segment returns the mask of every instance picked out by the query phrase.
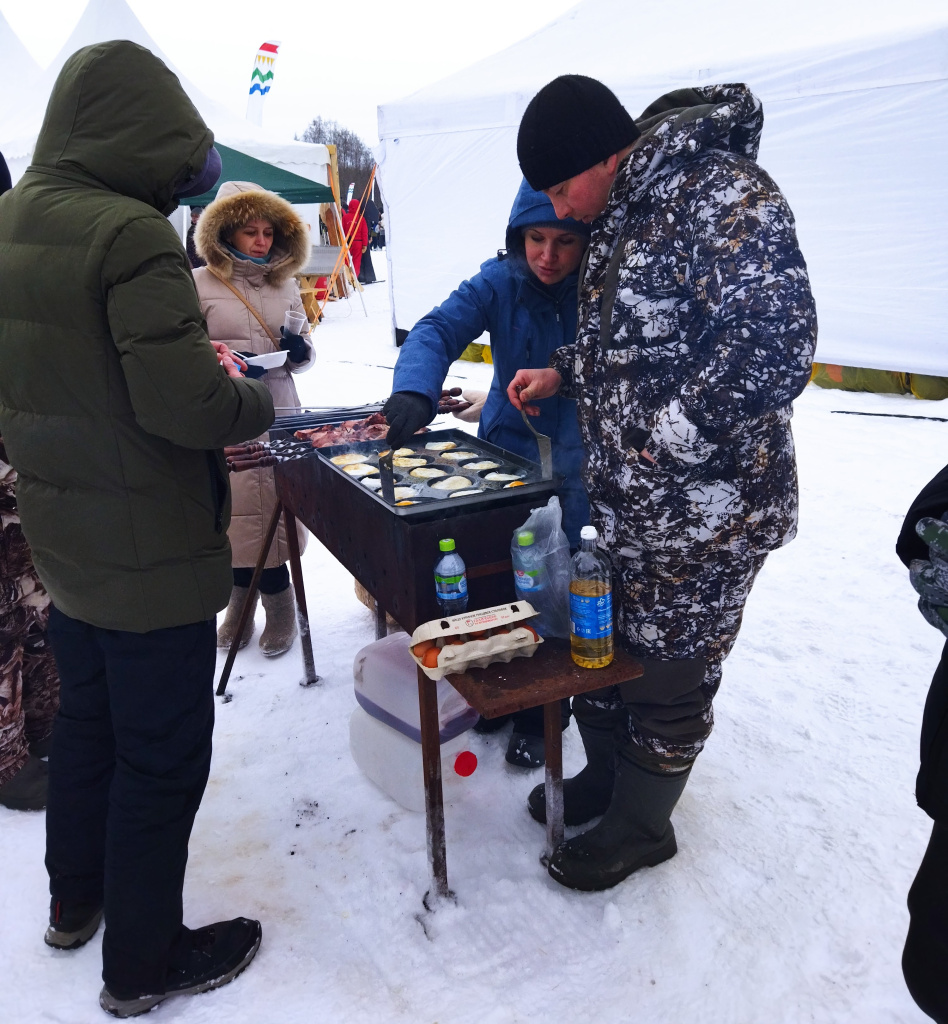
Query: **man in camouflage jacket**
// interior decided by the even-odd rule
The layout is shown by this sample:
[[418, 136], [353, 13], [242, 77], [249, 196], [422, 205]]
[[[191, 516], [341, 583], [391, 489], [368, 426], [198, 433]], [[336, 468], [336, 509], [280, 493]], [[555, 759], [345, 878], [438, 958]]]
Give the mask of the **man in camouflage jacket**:
[[45, 806], [47, 789], [46, 763], [37, 756], [45, 751], [59, 701], [59, 681], [51, 648], [47, 643], [46, 628], [50, 600], [37, 575], [20, 524], [15, 495], [16, 472], [8, 463], [5, 449], [0, 438], [0, 804], [13, 809], [39, 809]]
[[[518, 138], [518, 156], [527, 181], [550, 197], [559, 217], [571, 216], [594, 225], [581, 287], [577, 341], [554, 352], [548, 371], [521, 371], [510, 385], [513, 404], [557, 393], [577, 399], [587, 460], [585, 472], [593, 523], [613, 560], [618, 637], [646, 667], [642, 678], [573, 701], [589, 764], [565, 789], [567, 823], [579, 823], [606, 810], [601, 825], [559, 847], [549, 867], [554, 879], [578, 889], [607, 888], [642, 866], [669, 858], [676, 850], [670, 815], [712, 726], [712, 700], [721, 680], [721, 663], [736, 639], [746, 598], [767, 553], [793, 539], [797, 520], [797, 479], [790, 426], [791, 403], [808, 381], [816, 336], [816, 315], [791, 211], [775, 183], [755, 161], [764, 117], [760, 103], [744, 85], [712, 86], [669, 92], [633, 121], [605, 85], [582, 76], [564, 76], [545, 86], [526, 109]], [[545, 816], [543, 789], [531, 793], [531, 814]]]

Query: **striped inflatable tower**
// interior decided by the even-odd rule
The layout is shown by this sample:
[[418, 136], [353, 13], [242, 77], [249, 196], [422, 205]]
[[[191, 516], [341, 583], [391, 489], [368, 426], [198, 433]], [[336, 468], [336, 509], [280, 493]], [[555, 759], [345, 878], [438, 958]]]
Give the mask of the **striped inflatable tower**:
[[273, 78], [273, 69], [280, 45], [280, 41], [265, 41], [259, 48], [256, 55], [252, 72], [248, 98], [246, 117], [257, 125], [262, 125], [263, 104], [264, 99], [270, 90]]

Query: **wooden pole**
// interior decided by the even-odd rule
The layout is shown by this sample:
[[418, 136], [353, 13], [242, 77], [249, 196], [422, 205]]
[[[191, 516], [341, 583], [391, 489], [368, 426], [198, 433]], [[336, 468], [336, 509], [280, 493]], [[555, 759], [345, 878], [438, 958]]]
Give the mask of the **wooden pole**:
[[547, 826], [547, 848], [545, 856], [542, 860], [547, 863], [554, 850], [564, 840], [564, 814], [562, 772], [562, 734], [561, 701], [557, 701], [544, 704], [545, 774], [545, 799]]
[[419, 667], [417, 670], [424, 783], [425, 793], [428, 854], [434, 892], [439, 897], [449, 897], [446, 863], [445, 827], [441, 769], [440, 740], [437, 699], [437, 682], [429, 679]]

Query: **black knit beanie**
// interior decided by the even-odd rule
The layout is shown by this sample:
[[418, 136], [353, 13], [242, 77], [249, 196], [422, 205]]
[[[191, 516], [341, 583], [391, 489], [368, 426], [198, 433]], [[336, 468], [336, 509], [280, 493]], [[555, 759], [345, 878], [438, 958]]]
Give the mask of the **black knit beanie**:
[[640, 134], [632, 118], [609, 88], [595, 79], [580, 75], [563, 75], [550, 82], [535, 95], [526, 108], [519, 127], [517, 149], [521, 169], [530, 186], [539, 192], [582, 173], [635, 141]]

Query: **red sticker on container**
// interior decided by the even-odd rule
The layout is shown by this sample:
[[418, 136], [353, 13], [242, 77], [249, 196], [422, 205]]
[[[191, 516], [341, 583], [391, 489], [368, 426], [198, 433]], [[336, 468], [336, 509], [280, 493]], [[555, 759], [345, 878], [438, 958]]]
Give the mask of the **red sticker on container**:
[[454, 763], [454, 770], [456, 774], [462, 777], [468, 777], [477, 769], [477, 756], [471, 751], [466, 750], [459, 753], [456, 757]]

